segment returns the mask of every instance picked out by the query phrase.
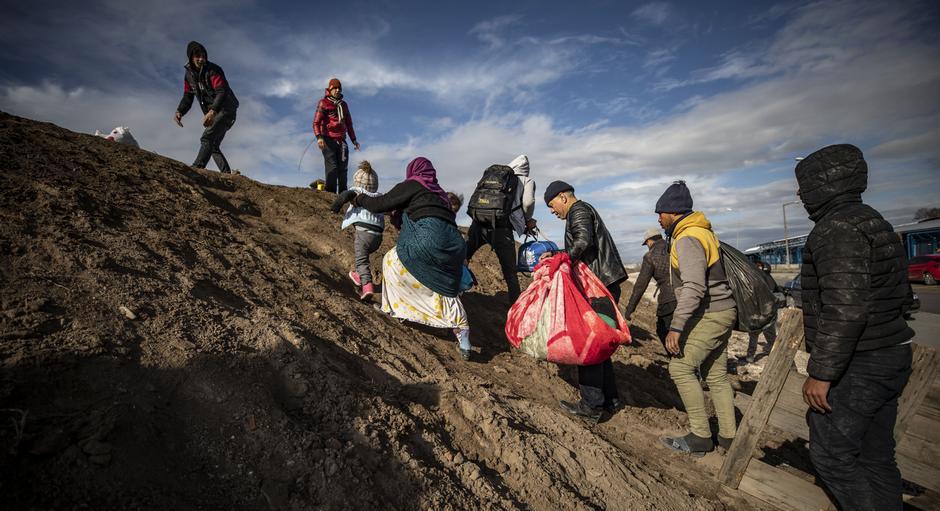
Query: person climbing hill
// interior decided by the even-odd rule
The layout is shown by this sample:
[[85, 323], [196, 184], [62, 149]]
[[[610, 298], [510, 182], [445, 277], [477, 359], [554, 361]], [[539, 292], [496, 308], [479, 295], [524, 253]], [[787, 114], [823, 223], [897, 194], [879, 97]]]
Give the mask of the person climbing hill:
[[[357, 287], [361, 287], [360, 299], [367, 300], [373, 295], [374, 291], [370, 261], [370, 255], [378, 249], [382, 243], [384, 226], [384, 215], [376, 214], [357, 206], [350, 206], [341, 225], [342, 230], [354, 225], [355, 230], [354, 241], [355, 265], [348, 275], [350, 279]], [[369, 161], [363, 160], [359, 165], [353, 180], [353, 187], [342, 194], [338, 195], [331, 208], [334, 213], [338, 213], [343, 205], [350, 200], [354, 194], [365, 194], [370, 197], [378, 197], [378, 178]]]
[[466, 252], [466, 245], [457, 228], [453, 211], [446, 193], [438, 183], [435, 168], [427, 158], [417, 157], [408, 164], [405, 179], [382, 196], [371, 197], [366, 194], [356, 194], [351, 203], [374, 213], [391, 213], [392, 224], [401, 231], [397, 243], [383, 258], [383, 276], [382, 311], [394, 317], [435, 327], [452, 329], [459, 343], [458, 351], [465, 360], [470, 360], [471, 352], [469, 324], [465, 310], [459, 296]]

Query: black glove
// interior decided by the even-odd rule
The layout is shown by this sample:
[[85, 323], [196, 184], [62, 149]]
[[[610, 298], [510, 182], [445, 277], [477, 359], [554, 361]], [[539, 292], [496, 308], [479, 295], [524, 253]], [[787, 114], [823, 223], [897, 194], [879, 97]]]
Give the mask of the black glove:
[[347, 203], [354, 199], [357, 194], [354, 190], [347, 190], [339, 194], [338, 194], [330, 209], [334, 213], [339, 213], [342, 206]]

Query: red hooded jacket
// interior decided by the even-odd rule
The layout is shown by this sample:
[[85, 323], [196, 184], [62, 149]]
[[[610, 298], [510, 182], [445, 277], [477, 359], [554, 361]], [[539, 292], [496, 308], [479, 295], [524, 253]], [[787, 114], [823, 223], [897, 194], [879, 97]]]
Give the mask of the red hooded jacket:
[[[357, 139], [354, 131], [352, 118], [347, 103], [341, 99], [338, 104], [334, 103], [329, 96], [328, 89], [325, 96], [319, 101], [312, 125], [314, 133], [317, 138], [326, 137], [339, 141], [343, 141], [348, 133], [351, 141], [355, 143]], [[338, 106], [342, 108], [343, 112], [343, 117], [340, 121]]]

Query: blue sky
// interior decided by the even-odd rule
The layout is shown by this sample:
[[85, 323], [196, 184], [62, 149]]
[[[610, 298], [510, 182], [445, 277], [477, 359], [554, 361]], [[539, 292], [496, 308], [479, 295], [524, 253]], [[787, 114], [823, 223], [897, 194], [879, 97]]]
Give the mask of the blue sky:
[[[939, 206], [937, 179], [940, 171], [940, 6], [933, 1], [709, 2], [451, 2], [211, 2], [165, 0], [158, 2], [52, 2], [7, 5], [0, 26], [0, 109], [86, 133], [128, 125], [143, 148], [189, 163], [195, 156], [200, 131], [197, 113], [189, 113], [181, 130], [171, 120], [181, 92], [186, 43], [194, 38], [207, 46], [210, 59], [223, 67], [241, 103], [236, 124], [222, 146], [231, 164], [248, 176], [269, 183], [303, 187], [322, 174], [322, 160], [315, 146], [298, 162], [310, 139], [313, 110], [330, 76], [340, 77], [363, 150], [350, 156], [353, 163], [368, 158], [379, 172], [382, 190], [399, 181], [409, 160], [421, 154], [433, 160], [444, 188], [469, 194], [484, 167], [527, 153], [539, 189], [536, 216], [547, 235], [560, 242], [564, 224], [550, 215], [540, 195], [551, 180], [563, 179], [573, 183], [579, 196], [597, 206], [619, 245], [625, 261], [637, 261], [643, 253], [638, 237], [655, 222], [653, 207], [662, 190], [675, 179], [687, 179], [697, 208], [707, 213], [722, 238], [743, 248], [783, 236], [781, 204], [795, 199], [794, 160], [830, 143], [850, 142], [861, 147], [870, 163], [870, 187], [864, 198], [896, 223], [907, 222], [918, 207]], [[800, 206], [787, 208], [792, 234], [811, 228]]]

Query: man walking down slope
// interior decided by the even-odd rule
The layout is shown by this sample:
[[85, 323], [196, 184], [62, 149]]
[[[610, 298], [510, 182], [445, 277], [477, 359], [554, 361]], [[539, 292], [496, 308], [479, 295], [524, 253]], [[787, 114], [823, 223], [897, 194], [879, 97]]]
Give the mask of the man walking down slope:
[[181, 120], [192, 106], [193, 100], [197, 99], [204, 114], [202, 122], [205, 129], [200, 140], [200, 149], [192, 167], [205, 168], [211, 155], [221, 173], [231, 173], [231, 168], [220, 148], [221, 143], [227, 132], [234, 124], [239, 103], [227, 80], [221, 67], [208, 60], [205, 46], [192, 40], [187, 47], [188, 62], [185, 67], [183, 96], [175, 113], [174, 120], [178, 126], [183, 127]]

